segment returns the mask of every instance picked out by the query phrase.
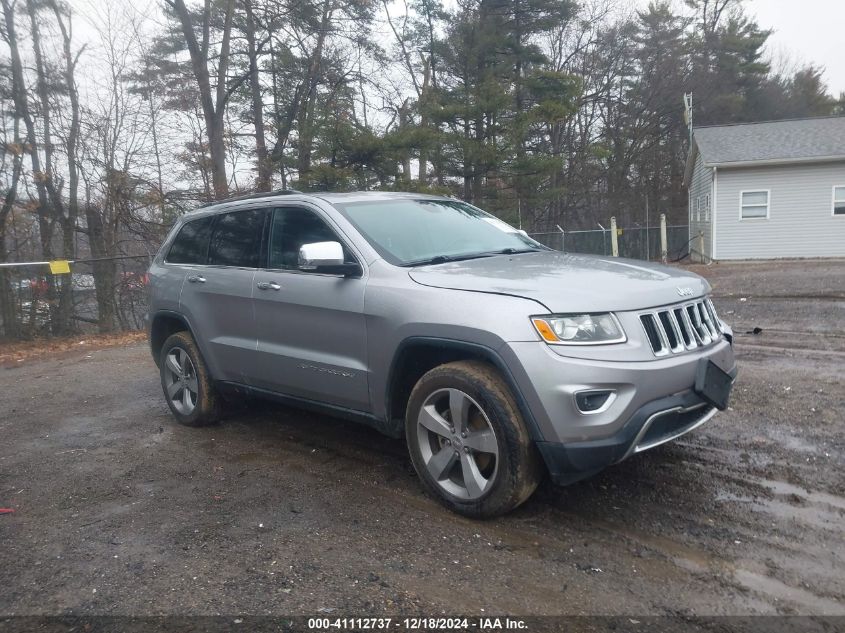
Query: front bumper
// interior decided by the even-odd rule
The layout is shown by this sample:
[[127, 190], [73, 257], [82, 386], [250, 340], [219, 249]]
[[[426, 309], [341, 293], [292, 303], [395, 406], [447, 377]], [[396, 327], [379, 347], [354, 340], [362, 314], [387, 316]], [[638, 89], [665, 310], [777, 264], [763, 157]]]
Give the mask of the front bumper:
[[617, 433], [610, 437], [597, 440], [571, 443], [537, 442], [552, 479], [557, 485], [566, 485], [593, 475], [611, 465], [619, 462], [634, 454], [673, 440], [693, 430], [714, 416], [717, 410], [690, 391], [653, 401], [641, 407]]
[[[709, 420], [716, 410], [693, 391], [697, 369], [702, 362], [711, 361], [734, 378], [737, 373], [731, 343], [723, 339], [713, 345], [694, 351], [642, 362], [624, 362], [566, 357], [548, 349], [544, 343], [509, 343], [502, 351], [531, 413], [535, 441], [555, 482], [565, 484], [589, 476], [636, 453], [676, 438]], [[576, 393], [591, 390], [609, 390], [614, 394], [609, 406], [592, 413], [583, 413], [576, 404]]]

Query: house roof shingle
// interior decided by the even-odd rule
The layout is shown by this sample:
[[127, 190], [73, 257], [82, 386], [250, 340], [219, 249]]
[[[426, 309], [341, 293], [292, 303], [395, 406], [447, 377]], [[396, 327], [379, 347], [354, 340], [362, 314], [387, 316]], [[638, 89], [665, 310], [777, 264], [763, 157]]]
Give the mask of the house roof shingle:
[[781, 161], [785, 162], [831, 158], [845, 158], [845, 116], [838, 116], [704, 127], [694, 128], [694, 137], [698, 150], [707, 165], [767, 161]]

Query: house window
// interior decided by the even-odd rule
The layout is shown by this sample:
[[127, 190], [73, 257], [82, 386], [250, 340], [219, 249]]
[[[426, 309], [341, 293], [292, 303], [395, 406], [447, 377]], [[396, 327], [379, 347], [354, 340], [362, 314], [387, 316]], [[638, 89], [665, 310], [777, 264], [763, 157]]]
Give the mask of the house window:
[[696, 197], [695, 206], [697, 222], [701, 222], [703, 218], [703, 222], [709, 222], [710, 198], [709, 194]]
[[833, 189], [833, 215], [841, 215], [845, 216], [845, 186], [835, 186]]
[[765, 219], [769, 217], [769, 191], [764, 190], [762, 191], [747, 191], [741, 192], [741, 210], [740, 219]]

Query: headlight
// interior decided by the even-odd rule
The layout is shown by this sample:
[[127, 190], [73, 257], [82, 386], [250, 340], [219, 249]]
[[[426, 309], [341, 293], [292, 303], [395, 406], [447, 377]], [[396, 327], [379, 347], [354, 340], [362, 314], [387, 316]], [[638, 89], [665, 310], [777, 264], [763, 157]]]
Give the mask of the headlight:
[[626, 337], [618, 320], [611, 312], [600, 314], [568, 314], [531, 317], [533, 325], [543, 340], [551, 344], [564, 344], [579, 345], [604, 344], [626, 342]]

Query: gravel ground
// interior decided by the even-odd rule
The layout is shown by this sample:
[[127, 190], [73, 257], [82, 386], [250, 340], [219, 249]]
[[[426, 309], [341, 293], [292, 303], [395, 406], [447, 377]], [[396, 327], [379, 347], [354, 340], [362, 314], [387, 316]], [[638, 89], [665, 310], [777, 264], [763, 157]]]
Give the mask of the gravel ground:
[[346, 422], [276, 406], [255, 404], [231, 414], [220, 426], [196, 430], [175, 425], [163, 401], [156, 371], [145, 345], [81, 351], [23, 361], [0, 371], [0, 506], [15, 510], [0, 516], [0, 614], [447, 614], [461, 613], [654, 615], [803, 614], [845, 615], [845, 382], [845, 261], [722, 265], [693, 268], [713, 281], [717, 310], [736, 327], [740, 375], [731, 408], [691, 435], [612, 467], [593, 479], [562, 489], [546, 483], [528, 503], [507, 517], [485, 522], [470, 521], [445, 511], [421, 491], [402, 443]]

